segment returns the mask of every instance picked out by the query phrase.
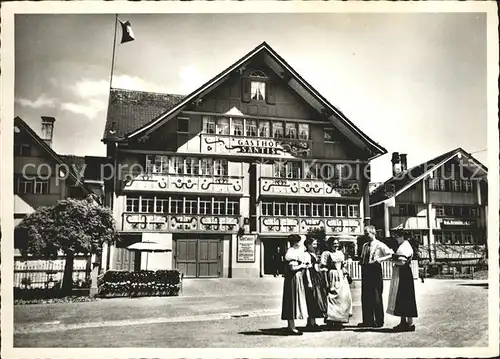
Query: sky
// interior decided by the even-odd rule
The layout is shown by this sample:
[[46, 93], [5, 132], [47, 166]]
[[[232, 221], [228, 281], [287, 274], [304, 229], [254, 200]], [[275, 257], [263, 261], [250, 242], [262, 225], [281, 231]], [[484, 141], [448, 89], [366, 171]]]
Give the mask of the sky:
[[[487, 163], [486, 15], [479, 13], [449, 13], [303, 14], [120, 14], [120, 19], [131, 22], [136, 41], [117, 45], [112, 87], [179, 94], [188, 94], [264, 41], [280, 54], [298, 73], [371, 138], [387, 149], [388, 153], [372, 162], [372, 181], [384, 181], [391, 176], [391, 152], [408, 153], [408, 167], [416, 165], [457, 147], [462, 147], [483, 163]], [[60, 154], [105, 156], [105, 147], [102, 142], [109, 93], [115, 18], [114, 14], [62, 15], [45, 14], [41, 15], [15, 15], [15, 116], [21, 117], [39, 134], [41, 129], [41, 116], [55, 116], [53, 149]]]

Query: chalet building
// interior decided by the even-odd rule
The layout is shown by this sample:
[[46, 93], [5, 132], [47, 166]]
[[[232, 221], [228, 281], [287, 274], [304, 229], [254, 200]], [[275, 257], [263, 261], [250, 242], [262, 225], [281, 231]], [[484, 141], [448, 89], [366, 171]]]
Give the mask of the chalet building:
[[391, 229], [399, 228], [407, 231], [419, 244], [420, 257], [424, 262], [456, 264], [476, 264], [484, 255], [486, 250], [488, 190], [487, 179], [487, 168], [460, 147], [407, 170], [407, 154], [392, 153], [393, 177], [377, 188], [370, 196], [371, 217], [373, 223], [381, 232], [381, 237], [388, 237]]
[[[115, 219], [123, 241], [117, 246], [106, 247], [102, 254], [106, 269], [163, 269], [178, 268], [188, 277], [257, 277], [271, 273], [273, 253], [286, 251], [286, 238], [291, 232], [305, 236], [311, 230], [324, 228], [327, 236], [337, 235], [350, 240], [363, 232], [365, 217], [369, 217], [369, 164], [372, 159], [386, 153], [385, 149], [369, 138], [313, 88], [266, 43], [262, 43], [235, 63], [187, 96], [151, 93], [117, 89], [111, 90], [103, 142], [107, 145], [107, 155], [116, 173], [114, 180], [105, 182], [106, 203], [113, 208]], [[167, 249], [165, 253], [141, 253], [127, 250], [128, 246], [138, 241], [155, 243]]]

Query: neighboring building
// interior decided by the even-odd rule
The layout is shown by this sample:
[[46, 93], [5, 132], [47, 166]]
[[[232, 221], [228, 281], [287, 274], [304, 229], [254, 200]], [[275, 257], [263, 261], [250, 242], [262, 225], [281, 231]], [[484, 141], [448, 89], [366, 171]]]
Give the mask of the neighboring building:
[[16, 117], [14, 122], [14, 217], [16, 225], [27, 215], [41, 206], [48, 206], [68, 197], [82, 198], [88, 193], [80, 177], [71, 164], [66, 163], [64, 158], [52, 150], [52, 139], [55, 119], [51, 117], [42, 117], [42, 133], [41, 137], [20, 118]]
[[[105, 269], [161, 269], [178, 268], [188, 277], [255, 277], [271, 273], [273, 253], [286, 251], [286, 238], [291, 232], [305, 236], [311, 230], [324, 228], [327, 236], [338, 235], [352, 239], [363, 232], [364, 221], [368, 216], [369, 176], [369, 162], [387, 151], [369, 138], [304, 80], [267, 43], [263, 43], [188, 96], [159, 94], [117, 89], [111, 89], [107, 120], [103, 140], [118, 175], [115, 181], [106, 182], [106, 204], [112, 207], [123, 241], [119, 248], [112, 246], [103, 253]], [[173, 252], [140, 254], [125, 249], [137, 241], [159, 243]]]
[[400, 228], [406, 230], [420, 245], [420, 258], [427, 262], [475, 264], [486, 255], [487, 227], [487, 208], [488, 202], [487, 168], [460, 147], [410, 169], [407, 169], [407, 158], [405, 154], [393, 153], [392, 157], [393, 177], [375, 190], [370, 197], [372, 223], [381, 231], [381, 236], [389, 237], [391, 229]]

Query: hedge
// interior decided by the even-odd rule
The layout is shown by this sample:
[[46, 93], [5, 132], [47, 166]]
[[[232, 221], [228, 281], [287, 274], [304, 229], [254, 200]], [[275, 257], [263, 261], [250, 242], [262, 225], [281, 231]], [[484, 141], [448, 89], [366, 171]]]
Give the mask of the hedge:
[[134, 271], [127, 271], [109, 270], [102, 275], [98, 281], [98, 295], [101, 297], [128, 297], [151, 296], [178, 296], [182, 286], [182, 276], [178, 270], [162, 270], [152, 271], [148, 270]]

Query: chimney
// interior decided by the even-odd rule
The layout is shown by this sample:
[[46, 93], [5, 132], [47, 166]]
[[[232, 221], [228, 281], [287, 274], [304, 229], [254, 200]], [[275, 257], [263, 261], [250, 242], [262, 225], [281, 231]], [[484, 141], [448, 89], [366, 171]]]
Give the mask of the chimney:
[[50, 117], [42, 116], [42, 135], [41, 137], [44, 142], [50, 147], [52, 147], [53, 131], [55, 119], [54, 117]]
[[392, 162], [392, 171], [393, 177], [395, 177], [401, 173], [401, 167], [400, 156], [398, 152], [393, 152], [392, 155], [391, 164]]
[[408, 168], [407, 167], [407, 154], [400, 154], [401, 171], [404, 173], [406, 173]]

